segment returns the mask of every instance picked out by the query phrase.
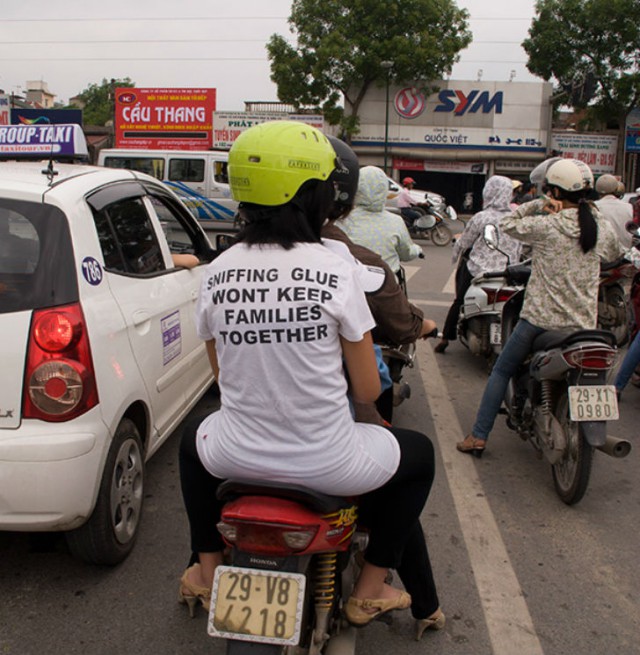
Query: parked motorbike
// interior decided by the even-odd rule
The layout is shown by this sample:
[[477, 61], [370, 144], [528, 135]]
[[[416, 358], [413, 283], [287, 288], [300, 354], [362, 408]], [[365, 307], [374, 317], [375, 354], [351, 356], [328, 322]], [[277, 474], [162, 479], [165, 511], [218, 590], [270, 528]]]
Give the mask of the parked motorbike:
[[502, 313], [505, 303], [515, 294], [523, 288], [518, 279], [521, 269], [517, 267], [508, 267], [503, 270], [482, 273], [474, 278], [466, 293], [460, 311], [457, 327], [458, 336], [462, 344], [468, 348], [472, 354], [485, 357], [490, 369], [502, 348]]
[[629, 285], [629, 280], [633, 275], [635, 271], [634, 267], [625, 259], [621, 259], [615, 262], [602, 264], [598, 297], [598, 328], [611, 331], [615, 336], [619, 347], [623, 346], [629, 341], [630, 327], [630, 311], [627, 299], [627, 289]]
[[227, 639], [227, 655], [353, 655], [355, 651], [355, 629], [341, 619], [342, 608], [350, 595], [359, 571], [357, 554], [365, 549], [368, 536], [357, 528], [357, 506], [348, 499], [326, 495], [293, 485], [266, 485], [226, 480], [220, 487], [218, 495], [225, 502], [218, 528], [231, 550], [229, 564], [216, 567], [207, 632], [212, 636]]
[[[509, 383], [504, 401], [507, 425], [523, 439], [529, 441], [540, 455], [545, 457], [551, 466], [554, 485], [558, 496], [568, 505], [581, 501], [588, 486], [595, 448], [613, 457], [626, 457], [631, 449], [630, 442], [607, 435], [607, 422], [619, 419], [615, 387], [606, 383], [608, 375], [616, 361], [617, 351], [615, 338], [611, 332], [604, 330], [550, 331], [540, 335], [533, 344], [532, 353]], [[524, 297], [525, 272], [511, 270], [508, 274], [518, 277], [524, 288], [508, 299], [503, 310], [502, 338], [505, 343], [518, 320]], [[496, 226], [486, 226], [484, 234], [488, 247], [499, 249]]]
[[454, 209], [449, 206], [437, 206], [427, 196], [423, 202], [417, 205], [412, 206], [412, 209], [419, 213], [419, 217], [411, 220], [402, 216], [411, 236], [418, 239], [429, 239], [437, 246], [445, 246], [449, 244], [453, 238], [453, 234], [446, 222], [448, 220], [456, 220], [457, 216]]

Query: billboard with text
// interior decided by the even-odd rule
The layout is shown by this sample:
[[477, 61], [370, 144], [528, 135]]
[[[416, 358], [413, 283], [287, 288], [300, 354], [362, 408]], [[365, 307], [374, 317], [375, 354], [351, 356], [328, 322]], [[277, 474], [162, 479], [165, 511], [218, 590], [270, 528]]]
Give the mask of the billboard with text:
[[121, 148], [204, 150], [212, 148], [212, 118], [216, 105], [216, 89], [166, 88], [141, 89], [135, 88], [116, 88], [115, 93], [115, 146]]

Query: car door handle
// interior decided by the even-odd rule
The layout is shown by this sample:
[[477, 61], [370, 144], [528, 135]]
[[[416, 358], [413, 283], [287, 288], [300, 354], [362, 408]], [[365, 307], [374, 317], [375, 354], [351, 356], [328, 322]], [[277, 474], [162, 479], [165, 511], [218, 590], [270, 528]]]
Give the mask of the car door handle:
[[146, 310], [139, 310], [134, 312], [132, 317], [133, 319], [133, 325], [137, 327], [150, 320], [151, 314]]

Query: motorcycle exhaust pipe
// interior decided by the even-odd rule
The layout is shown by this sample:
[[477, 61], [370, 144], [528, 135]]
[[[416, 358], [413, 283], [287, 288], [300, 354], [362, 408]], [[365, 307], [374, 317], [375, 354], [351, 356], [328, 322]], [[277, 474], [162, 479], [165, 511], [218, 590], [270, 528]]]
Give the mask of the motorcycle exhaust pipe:
[[610, 456], [617, 458], [624, 458], [631, 452], [631, 443], [626, 440], [607, 435], [605, 442], [602, 446], [597, 446], [597, 449]]

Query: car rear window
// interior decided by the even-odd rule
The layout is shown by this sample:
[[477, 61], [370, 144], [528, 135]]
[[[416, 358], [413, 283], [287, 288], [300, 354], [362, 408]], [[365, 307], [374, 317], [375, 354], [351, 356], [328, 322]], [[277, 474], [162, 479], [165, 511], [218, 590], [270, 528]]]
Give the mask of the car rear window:
[[104, 166], [111, 168], [135, 170], [152, 176], [160, 180], [164, 179], [165, 161], [161, 158], [126, 156], [106, 156], [104, 162]]
[[36, 203], [9, 200], [0, 198], [0, 313], [9, 313], [70, 303], [78, 300], [77, 278], [75, 273], [73, 252], [67, 219], [62, 211], [52, 206]]

